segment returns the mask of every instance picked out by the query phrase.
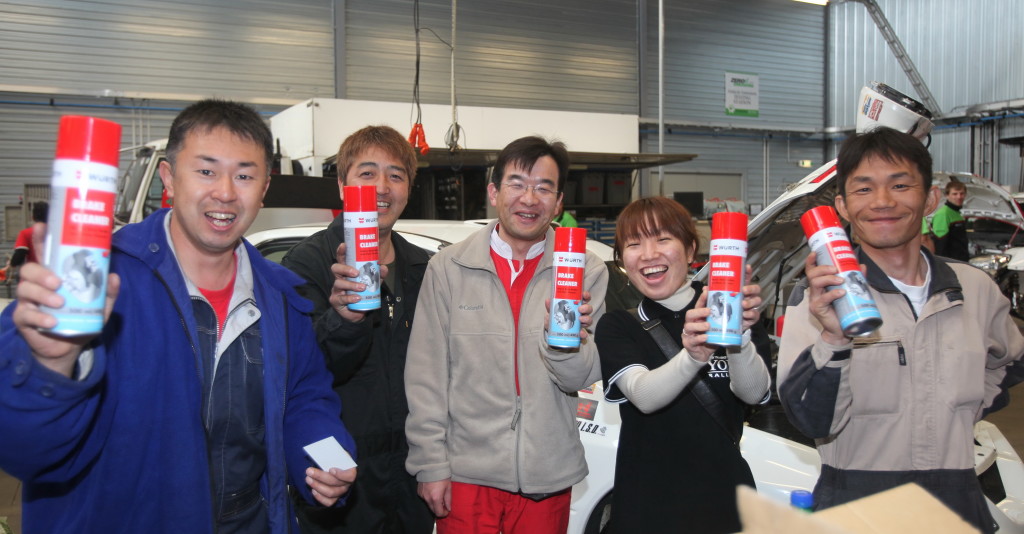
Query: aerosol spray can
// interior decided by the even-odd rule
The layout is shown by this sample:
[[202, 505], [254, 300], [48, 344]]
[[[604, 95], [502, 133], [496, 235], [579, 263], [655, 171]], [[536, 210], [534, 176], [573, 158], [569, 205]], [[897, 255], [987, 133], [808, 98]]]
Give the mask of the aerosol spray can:
[[380, 309], [380, 286], [378, 215], [376, 203], [376, 188], [372, 186], [344, 186], [343, 194], [344, 206], [344, 238], [346, 245], [346, 264], [353, 266], [359, 270], [359, 275], [349, 280], [365, 284], [365, 290], [356, 294], [361, 295], [361, 300], [348, 306], [352, 310], [364, 311]]
[[585, 267], [586, 241], [586, 228], [560, 227], [555, 229], [555, 240], [553, 256], [553, 276], [550, 319], [546, 339], [549, 346], [569, 349], [579, 347], [580, 343], [579, 335], [581, 326], [578, 309], [582, 302]]
[[847, 236], [834, 209], [830, 206], [820, 206], [807, 211], [800, 219], [811, 250], [816, 254], [818, 265], [835, 265], [839, 271], [837, 275], [845, 280], [840, 286], [828, 286], [828, 290], [839, 288], [846, 290], [846, 294], [833, 302], [833, 306], [838, 316], [843, 333], [850, 337], [865, 335], [881, 326], [882, 320], [878, 309], [870, 294], [867, 282], [860, 270], [858, 261]]
[[726, 347], [739, 347], [742, 342], [742, 305], [743, 297], [742, 288], [744, 279], [747, 248], [747, 234], [748, 218], [744, 213], [726, 212], [714, 213], [712, 220], [712, 237], [710, 245], [710, 259], [711, 267], [709, 279], [707, 305], [711, 311], [708, 321], [710, 327], [706, 343]]
[[62, 308], [42, 308], [57, 318], [57, 325], [49, 331], [65, 336], [99, 333], [102, 328], [109, 267], [113, 212], [116, 195], [121, 126], [111, 121], [85, 116], [64, 116], [60, 119], [53, 172], [44, 259], [45, 265], [63, 280], [58, 292], [65, 300]]

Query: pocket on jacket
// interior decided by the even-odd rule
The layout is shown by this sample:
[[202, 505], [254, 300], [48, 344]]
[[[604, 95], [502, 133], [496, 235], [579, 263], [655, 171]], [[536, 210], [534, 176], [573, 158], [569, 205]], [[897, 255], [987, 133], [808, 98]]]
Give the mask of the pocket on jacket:
[[857, 390], [852, 392], [851, 414], [855, 416], [860, 415], [869, 415], [890, 414], [898, 412], [902, 393], [902, 382], [904, 374], [909, 372], [905, 349], [900, 338], [889, 337], [872, 339], [855, 340], [849, 371], [851, 383], [859, 386]]

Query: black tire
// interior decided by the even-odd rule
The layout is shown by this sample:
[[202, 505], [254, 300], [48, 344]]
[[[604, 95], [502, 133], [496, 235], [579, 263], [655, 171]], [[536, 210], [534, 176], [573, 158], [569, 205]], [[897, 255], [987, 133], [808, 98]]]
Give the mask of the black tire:
[[584, 534], [604, 534], [608, 532], [608, 526], [611, 516], [611, 505], [612, 493], [608, 492], [598, 503], [592, 511], [588, 519], [584, 529]]

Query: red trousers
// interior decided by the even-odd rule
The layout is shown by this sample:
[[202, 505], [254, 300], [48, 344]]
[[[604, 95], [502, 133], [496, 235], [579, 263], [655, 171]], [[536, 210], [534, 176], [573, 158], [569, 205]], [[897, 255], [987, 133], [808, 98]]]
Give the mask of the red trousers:
[[488, 487], [456, 482], [451, 483], [452, 505], [449, 515], [436, 521], [437, 534], [557, 534], [563, 534], [567, 531], [570, 512], [571, 488], [540, 501], [534, 501], [518, 494]]

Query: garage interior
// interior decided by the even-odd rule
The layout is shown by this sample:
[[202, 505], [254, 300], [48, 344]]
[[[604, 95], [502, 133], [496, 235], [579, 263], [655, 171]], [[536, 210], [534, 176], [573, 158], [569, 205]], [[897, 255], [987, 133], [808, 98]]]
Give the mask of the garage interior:
[[[18, 232], [30, 224], [32, 204], [47, 199], [58, 119], [67, 114], [92, 115], [122, 124], [122, 172], [145, 143], [164, 138], [174, 116], [189, 103], [210, 96], [251, 103], [268, 119], [313, 98], [390, 104], [396, 110], [395, 129], [408, 132], [420, 108], [430, 108], [425, 122], [432, 150], [421, 158], [419, 178], [405, 217], [456, 220], [493, 217], [484, 199], [487, 170], [496, 150], [516, 136], [502, 123], [471, 126], [473, 108], [626, 118], [633, 130], [573, 132], [568, 148], [576, 153], [565, 204], [598, 238], [610, 243], [617, 214], [631, 199], [658, 194], [699, 206], [698, 219], [726, 210], [756, 214], [806, 175], [835, 157], [840, 142], [853, 130], [860, 89], [872, 81], [881, 81], [924, 103], [936, 117], [929, 147], [936, 171], [971, 172], [1017, 193], [1024, 189], [1024, 3], [1017, 0], [832, 0], [823, 5], [791, 0], [559, 0], [479, 0], [459, 3], [455, 0], [185, 0], [0, 0], [0, 237], [0, 262], [6, 263]], [[1024, 403], [1019, 399], [988, 419], [998, 425], [1018, 451], [1024, 451]], [[19, 484], [0, 472], [0, 514], [19, 533]], [[329, 158], [296, 150], [281, 154], [305, 175], [332, 177]], [[274, 132], [284, 144], [309, 132], [283, 128]], [[12, 296], [10, 283], [1, 283], [0, 297]]]

